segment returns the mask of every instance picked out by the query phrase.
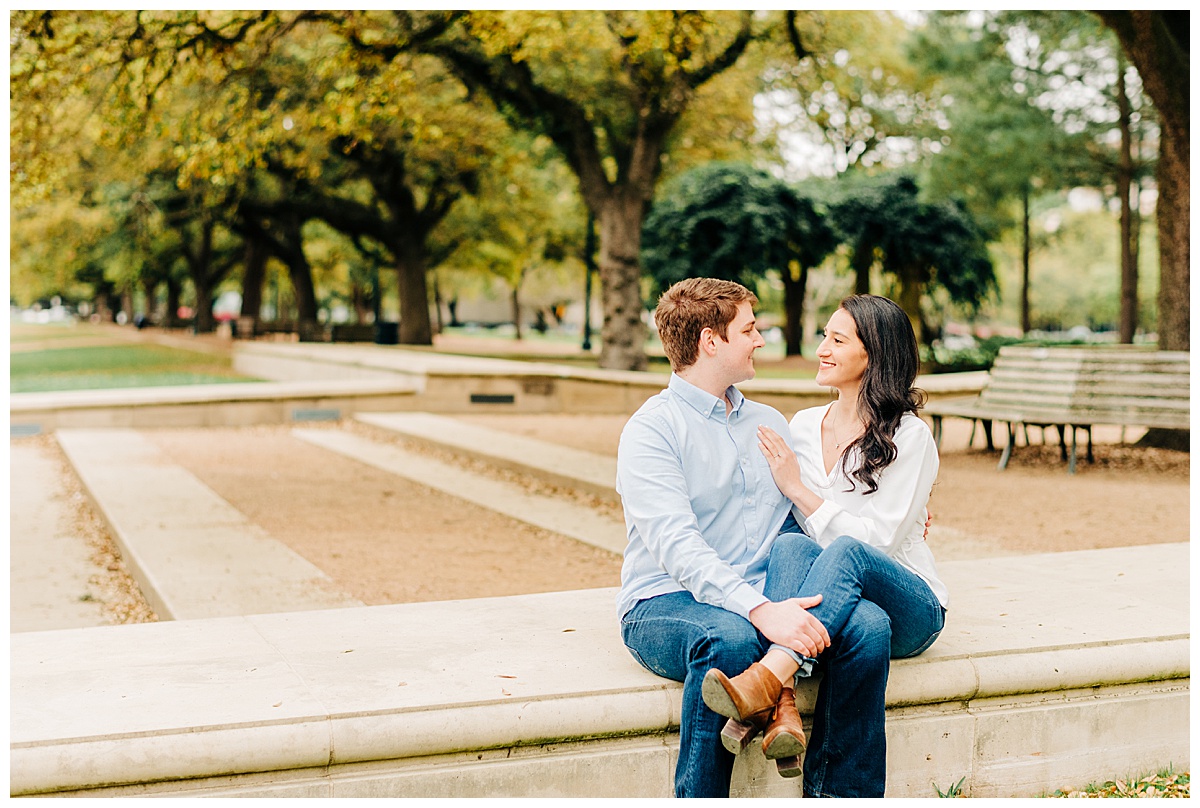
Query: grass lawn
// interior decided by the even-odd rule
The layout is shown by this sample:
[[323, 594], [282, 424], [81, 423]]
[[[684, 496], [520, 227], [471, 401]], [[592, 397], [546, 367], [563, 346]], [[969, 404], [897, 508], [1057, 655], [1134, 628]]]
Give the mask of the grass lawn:
[[[229, 358], [146, 342], [133, 344], [123, 339], [113, 339], [113, 326], [97, 326], [84, 322], [49, 323], [45, 324], [10, 322], [10, 393], [149, 387], [257, 381], [235, 373]], [[545, 362], [583, 368], [598, 368], [598, 355], [579, 353], [576, 338], [557, 334], [541, 335], [531, 330], [521, 342], [469, 329], [447, 329], [454, 342], [440, 348], [440, 352], [478, 356], [495, 356], [518, 361]], [[783, 359], [781, 346], [769, 346], [759, 352], [756, 376], [761, 379], [794, 379], [813, 378], [814, 370]], [[671, 368], [656, 342], [648, 343], [647, 371], [667, 377]], [[400, 346], [408, 350], [439, 350], [431, 347]]]
[[[1102, 784], [1090, 784], [1083, 789], [1073, 790], [1060, 789], [1041, 796], [1056, 798], [1190, 798], [1190, 772], [1176, 772], [1172, 766], [1143, 777], [1129, 777], [1107, 781]], [[938, 797], [947, 798], [963, 797], [965, 777], [944, 790], [934, 783], [934, 789]]]
[[229, 359], [208, 354], [149, 344], [91, 346], [16, 352], [10, 353], [10, 393], [122, 388], [243, 382], [254, 380], [235, 373]]
[[10, 322], [9, 331], [10, 344], [18, 344], [47, 341], [71, 340], [102, 336], [107, 332], [86, 322], [67, 321], [47, 324], [40, 324], [16, 322]]
[[1190, 772], [1176, 772], [1170, 767], [1156, 773], [1142, 777], [1130, 777], [1108, 781], [1102, 784], [1092, 784], [1083, 789], [1075, 791], [1066, 791], [1060, 790], [1053, 793], [1051, 797], [1099, 798], [1190, 798]]

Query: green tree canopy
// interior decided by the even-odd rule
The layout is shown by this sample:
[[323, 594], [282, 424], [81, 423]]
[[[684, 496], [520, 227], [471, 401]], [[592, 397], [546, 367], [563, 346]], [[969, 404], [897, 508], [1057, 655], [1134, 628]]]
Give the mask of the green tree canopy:
[[[710, 81], [734, 66], [754, 39], [753, 12], [661, 11], [640, 11], [399, 13], [386, 29], [347, 33], [353, 43], [377, 53], [397, 53], [414, 48], [440, 57], [468, 87], [488, 94], [513, 125], [551, 138], [578, 178], [580, 193], [599, 224], [599, 265], [604, 314], [601, 366], [637, 370], [645, 364], [639, 256], [642, 220], [663, 166], [663, 154], [684, 115]], [[741, 107], [749, 117], [750, 97], [743, 97]]]
[[715, 162], [691, 170], [670, 181], [662, 188], [643, 226], [642, 266], [653, 281], [656, 296], [674, 283], [688, 277], [713, 277], [736, 281], [753, 289], [771, 270], [779, 273], [785, 284], [785, 332], [788, 354], [799, 354], [802, 331], [802, 311], [808, 269], [818, 264], [838, 246], [835, 233], [814, 201], [789, 184], [764, 171], [743, 164]]
[[[764, 76], [771, 97], [785, 102], [776, 108], [780, 115], [773, 123], [784, 131], [810, 133], [828, 157], [834, 174], [894, 169], [928, 150], [937, 136], [938, 98], [931, 90], [929, 79], [915, 68], [905, 49], [910, 33], [908, 24], [897, 15], [888, 11], [825, 10], [804, 12], [787, 11], [784, 35], [772, 41], [774, 58]], [[788, 109], [801, 111], [799, 115], [788, 115]]]
[[[1126, 93], [1115, 40], [1093, 16], [1080, 12], [1005, 11], [1001, 12], [940, 12], [931, 14], [914, 39], [912, 56], [937, 82], [944, 95], [948, 128], [945, 149], [929, 162], [929, 190], [933, 195], [959, 194], [991, 237], [1018, 225], [1024, 241], [1022, 253], [1021, 329], [1031, 328], [1031, 256], [1034, 239], [1031, 211], [1040, 197], [1077, 186], [1093, 187], [1120, 199], [1127, 215], [1130, 208], [1129, 184], [1147, 174], [1147, 165], [1123, 165], [1112, 138], [1118, 125], [1139, 141], [1156, 138], [1140, 93]], [[1132, 99], [1134, 109], [1122, 119], [1119, 110]]]
[[[381, 251], [398, 271], [402, 342], [430, 344], [427, 240], [457, 200], [478, 187], [479, 175], [509, 131], [486, 99], [467, 101], [465, 88], [432, 57], [406, 53], [387, 60], [366, 56], [315, 14], [286, 12], [142, 12], [21, 12], [14, 41], [14, 105], [20, 142], [12, 174], [19, 200], [30, 205], [66, 188], [85, 196], [68, 155], [78, 154], [80, 164], [109, 168], [93, 185], [119, 179], [163, 214], [152, 221], [174, 231], [197, 293], [197, 328], [211, 328], [210, 296], [233, 263], [224, 259], [231, 233], [241, 238], [244, 284], [262, 284], [262, 254], [269, 253], [288, 266], [302, 324], [316, 322], [317, 295], [303, 241], [306, 223], [318, 218], [346, 234], [375, 259]], [[71, 130], [55, 115], [51, 95], [60, 95], [81, 120]], [[258, 301], [258, 290], [245, 289], [244, 300]]]
[[574, 177], [546, 137], [517, 133], [483, 176], [479, 192], [463, 200], [435, 233], [435, 243], [446, 255], [439, 263], [438, 275], [444, 291], [457, 292], [466, 276], [475, 275], [476, 287], [481, 276], [499, 278], [508, 287], [518, 339], [522, 338], [522, 293], [527, 289], [547, 295], [546, 285], [569, 289], [570, 279], [582, 277], [583, 266], [579, 256], [583, 248], [586, 215], [575, 189]]
[[922, 299], [938, 288], [944, 290], [952, 301], [970, 310], [981, 305], [996, 288], [994, 269], [980, 227], [960, 202], [929, 202], [921, 199], [916, 181], [910, 175], [900, 174], [847, 185], [842, 197], [830, 207], [832, 216], [859, 267], [875, 264], [890, 278], [895, 287], [894, 297], [908, 315], [919, 337], [927, 343], [934, 332], [922, 307]]

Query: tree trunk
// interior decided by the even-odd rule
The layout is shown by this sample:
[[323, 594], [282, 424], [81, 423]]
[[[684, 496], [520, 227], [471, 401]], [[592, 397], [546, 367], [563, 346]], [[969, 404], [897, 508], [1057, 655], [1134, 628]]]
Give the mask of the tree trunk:
[[1133, 295], [1135, 308], [1133, 317], [1134, 335], [1142, 327], [1139, 296], [1138, 292], [1140, 275], [1140, 238], [1142, 227], [1142, 218], [1140, 210], [1141, 202], [1141, 183], [1135, 180], [1132, 184], [1130, 202], [1130, 216], [1131, 220], [1129, 245], [1134, 287]]
[[803, 326], [803, 312], [806, 293], [808, 270], [807, 266], [799, 265], [798, 278], [793, 279], [791, 268], [787, 266], [782, 273], [785, 296], [785, 356], [802, 356]]
[[213, 302], [212, 298], [213, 290], [206, 273], [200, 273], [192, 277], [195, 297], [195, 302], [193, 314], [193, 332], [198, 333], [212, 333], [215, 329], [215, 319], [213, 315]]
[[920, 307], [923, 285], [918, 279], [920, 271], [905, 271], [896, 275], [899, 281], [899, 289], [897, 302], [907, 315], [913, 328], [914, 333], [918, 341], [924, 341], [926, 330], [923, 323]]
[[117, 321], [117, 316], [121, 310], [121, 299], [118, 293], [110, 289], [104, 294], [106, 308], [108, 313], [107, 320], [114, 323]]
[[207, 272], [196, 272], [192, 277], [195, 296], [195, 302], [193, 316], [193, 329], [195, 333], [212, 333], [215, 329], [215, 319], [213, 313], [213, 289]]
[[1151, 428], [1145, 434], [1135, 445], [1144, 448], [1158, 448], [1190, 453], [1190, 430], [1182, 430], [1159, 428]]
[[317, 305], [311, 267], [303, 251], [298, 248], [292, 254], [288, 263], [290, 281], [295, 295], [297, 310], [297, 325], [301, 335], [311, 331], [316, 327], [318, 318]]
[[639, 257], [642, 224], [646, 202], [640, 194], [626, 185], [607, 198], [600, 210], [596, 211], [599, 227], [599, 268], [604, 316], [601, 331], [602, 344], [599, 364], [601, 368], [628, 370], [643, 370], [646, 365], [644, 346], [646, 331], [641, 315], [642, 310], [641, 277]]
[[399, 324], [399, 343], [411, 345], [432, 345], [432, 329], [429, 307], [427, 279], [423, 250], [423, 238], [410, 234], [394, 245], [393, 250], [396, 260], [400, 309]]
[[180, 327], [180, 322], [178, 312], [181, 301], [181, 286], [179, 282], [170, 276], [165, 281], [167, 289], [166, 300], [166, 310], [164, 320], [164, 326], [171, 328], [176, 328]]
[[1157, 209], [1161, 276], [1158, 304], [1158, 347], [1162, 350], [1190, 351], [1190, 234], [1190, 199], [1189, 158], [1190, 146], [1186, 137], [1164, 137], [1161, 142], [1157, 175], [1159, 190]]
[[445, 328], [442, 310], [442, 300], [438, 275], [436, 270], [432, 273], [433, 281], [434, 309], [436, 317], [434, 325], [436, 329], [435, 334], [442, 334]]
[[1023, 334], [1028, 334], [1031, 329], [1030, 289], [1031, 283], [1031, 223], [1029, 186], [1025, 185], [1022, 190], [1022, 275], [1021, 298], [1021, 328]]
[[[1163, 350], [1190, 351], [1190, 120], [1188, 114], [1188, 72], [1186, 51], [1169, 45], [1163, 38], [1162, 18], [1171, 13], [1186, 26], [1188, 12], [1156, 12], [1125, 12], [1134, 22], [1135, 34], [1130, 37], [1118, 28], [1118, 33], [1161, 117], [1160, 151], [1156, 177], [1159, 191], [1156, 209], [1160, 258], [1160, 286], [1158, 300], [1158, 349]], [[1190, 450], [1190, 431], [1153, 428], [1138, 442], [1138, 446], [1163, 448], [1186, 452]]]
[[855, 294], [863, 295], [870, 294], [870, 271], [874, 260], [873, 247], [858, 245], [851, 259], [852, 267], [855, 273]]
[[288, 267], [289, 277], [295, 298], [297, 310], [297, 327], [301, 340], [307, 340], [316, 331], [318, 315], [317, 304], [311, 266], [303, 250], [302, 221], [297, 216], [287, 216], [282, 223], [282, 231], [281, 256]]
[[142, 290], [144, 298], [144, 309], [143, 314], [148, 324], [161, 320], [157, 315], [155, 304], [156, 302], [156, 293], [159, 283], [157, 279], [144, 278], [142, 284]]
[[352, 282], [351, 289], [351, 303], [355, 316], [355, 322], [358, 326], [366, 323], [367, 314], [371, 311], [371, 307], [365, 287], [357, 282]]
[[[197, 333], [212, 333], [216, 327], [213, 312], [213, 297], [214, 287], [218, 279], [212, 269], [212, 245], [215, 226], [211, 220], [205, 220], [200, 225], [199, 232], [193, 244], [188, 245], [185, 240], [184, 250], [192, 281], [195, 294], [195, 301], [193, 319], [193, 330]], [[185, 239], [189, 234], [186, 225], [181, 232]]]
[[371, 299], [371, 306], [373, 322], [377, 324], [382, 322], [382, 304], [383, 292], [381, 284], [380, 272], [381, 272], [379, 264], [372, 260], [371, 282], [372, 286]]
[[1132, 344], [1136, 332], [1138, 307], [1137, 294], [1138, 276], [1136, 256], [1134, 252], [1134, 226], [1131, 193], [1132, 189], [1133, 169], [1130, 103], [1126, 91], [1124, 58], [1118, 58], [1117, 99], [1121, 140], [1117, 179], [1117, 189], [1121, 204], [1120, 217], [1120, 247], [1121, 273], [1118, 339], [1121, 344]]
[[1117, 35], [1125, 51], [1139, 72], [1146, 92], [1154, 103], [1161, 119], [1160, 154], [1157, 175], [1159, 190], [1157, 211], [1161, 277], [1159, 295], [1158, 347], [1163, 350], [1190, 350], [1190, 129], [1189, 10], [1164, 11], [1095, 11]]
[[[1158, 346], [1159, 350], [1190, 351], [1190, 264], [1189, 221], [1190, 209], [1188, 163], [1189, 146], [1186, 139], [1171, 139], [1162, 137], [1158, 173], [1159, 195], [1157, 205], [1161, 282], [1158, 300]], [[1185, 452], [1190, 451], [1190, 431], [1152, 428], [1138, 442], [1138, 446], [1170, 449]]]
[[515, 330], [515, 340], [522, 340], [521, 315], [521, 309], [519, 295], [519, 284], [512, 286], [510, 296], [512, 313]]
[[242, 319], [248, 319], [252, 321], [251, 333], [240, 335], [246, 337], [252, 336], [258, 327], [263, 298], [263, 286], [268, 255], [267, 247], [259, 239], [247, 238], [244, 245], [242, 299], [240, 314]]
[[115, 313], [110, 302], [111, 294], [106, 291], [101, 291], [96, 293], [93, 302], [93, 308], [96, 316], [103, 322], [114, 322]]
[[[542, 85], [526, 55], [496, 49], [473, 33], [457, 41], [434, 26], [429, 37], [416, 38], [416, 46], [447, 61], [467, 87], [485, 90], [513, 125], [551, 137], [578, 179], [586, 205], [599, 221], [600, 240], [599, 270], [604, 313], [600, 367], [640, 371], [646, 365], [639, 257], [642, 218], [660, 172], [663, 145], [699, 87], [736, 64], [755, 37], [752, 31], [753, 13], [742, 11], [740, 30], [723, 48], [703, 59], [701, 47], [690, 47], [666, 74], [670, 83], [664, 90], [660, 58], [653, 67], [642, 68], [636, 37], [622, 43], [623, 81], [608, 88], [619, 107], [629, 103], [638, 113], [634, 126], [612, 125], [603, 115], [593, 116], [569, 96], [549, 85]], [[607, 161], [615, 158], [615, 173], [610, 178]], [[675, 24], [690, 28], [680, 17]]]
[[128, 286], [120, 293], [120, 302], [121, 310], [125, 315], [127, 324], [132, 324], [134, 315], [133, 300], [133, 291], [132, 287]]

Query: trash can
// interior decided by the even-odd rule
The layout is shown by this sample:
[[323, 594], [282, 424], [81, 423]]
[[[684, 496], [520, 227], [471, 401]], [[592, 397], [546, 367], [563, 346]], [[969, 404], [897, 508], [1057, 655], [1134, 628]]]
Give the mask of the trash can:
[[375, 324], [375, 343], [383, 345], [393, 345], [398, 344], [398, 323], [392, 322], [380, 321]]

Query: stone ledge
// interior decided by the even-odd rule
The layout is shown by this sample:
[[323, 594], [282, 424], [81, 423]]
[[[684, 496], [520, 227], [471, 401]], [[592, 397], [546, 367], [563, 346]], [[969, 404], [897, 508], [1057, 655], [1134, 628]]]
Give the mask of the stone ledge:
[[[235, 364], [254, 358], [303, 361], [323, 364], [331, 367], [340, 365], [401, 374], [477, 377], [543, 377], [559, 379], [574, 379], [621, 384], [645, 385], [656, 390], [664, 388], [668, 377], [666, 372], [627, 371], [580, 367], [546, 362], [520, 361], [494, 357], [478, 357], [392, 347], [302, 344], [239, 343], [235, 352]], [[916, 385], [935, 395], [962, 395], [979, 391], [987, 377], [986, 371], [960, 373], [922, 375]], [[776, 393], [828, 394], [827, 388], [821, 388], [813, 379], [755, 379], [738, 385], [748, 391]]]
[[[51, 432], [61, 427], [128, 427], [239, 426], [311, 420], [330, 420], [360, 411], [515, 412], [630, 413], [667, 385], [665, 373], [615, 371], [434, 353], [366, 345], [244, 343], [235, 348], [234, 366], [241, 373], [273, 380], [266, 382], [15, 394], [10, 396], [10, 430], [15, 435]], [[741, 385], [748, 395], [789, 415], [802, 407], [827, 403], [830, 393], [810, 379], [757, 379]], [[934, 398], [978, 393], [987, 374], [964, 373], [921, 377], [917, 382]]]
[[69, 391], [50, 393], [23, 393], [10, 396], [10, 429], [13, 433], [34, 434], [70, 427], [122, 428], [210, 426], [243, 426], [337, 419], [361, 410], [410, 409], [419, 387], [412, 380], [397, 376], [375, 379], [336, 379], [309, 381], [242, 383], [145, 388]]
[[[530, 362], [491, 357], [472, 357], [397, 347], [336, 345], [309, 343], [242, 343], [235, 350], [234, 365], [239, 371], [273, 379], [358, 376], [383, 377], [392, 374], [412, 379], [420, 389], [415, 408], [441, 413], [464, 412], [588, 412], [633, 413], [645, 400], [667, 386], [666, 372], [624, 371], [575, 367], [547, 362]], [[799, 408], [828, 403], [831, 393], [811, 379], [754, 379], [739, 386], [750, 396], [789, 415]], [[933, 398], [977, 394], [987, 377], [986, 371], [921, 376], [916, 383]]]
[[[262, 784], [298, 769], [351, 767], [501, 749], [545, 747], [622, 737], [669, 736], [678, 725], [680, 686], [636, 666], [620, 642], [612, 589], [308, 612], [22, 634], [11, 636], [11, 794], [21, 795], [162, 782], [161, 790], [186, 790], [184, 779], [255, 775]], [[917, 734], [896, 763], [917, 783], [928, 768], [969, 773], [1004, 763], [1005, 748], [992, 748], [986, 761], [978, 753], [1009, 720], [1011, 711], [1065, 718], [1108, 697], [1140, 705], [1168, 705], [1177, 726], [1137, 729], [1161, 733], [1145, 746], [1177, 766], [1186, 763], [1186, 712], [1176, 707], [1188, 688], [1187, 544], [1179, 544], [943, 564], [954, 602], [939, 644], [917, 659], [895, 661], [887, 695], [896, 730]], [[1062, 758], [1078, 761], [1091, 746], [1110, 744], [1078, 722], [1096, 720], [1090, 712], [1068, 724], [1083, 746]], [[938, 723], [959, 740], [925, 764], [913, 755], [935, 738]], [[979, 722], [998, 710], [1001, 723], [984, 733]], [[1044, 575], [1068, 582], [1056, 589], [1038, 585]], [[812, 689], [801, 694], [801, 712], [812, 712]], [[653, 783], [643, 793], [660, 794], [663, 783]], [[1048, 614], [1056, 618], [1054, 626], [1036, 626]], [[1069, 572], [1087, 579], [1071, 585]]]
[[400, 377], [382, 379], [244, 382], [217, 384], [87, 390], [11, 394], [10, 399], [10, 413], [15, 416], [28, 412], [52, 409], [70, 410], [97, 407], [134, 407], [182, 404], [285, 400], [335, 396], [364, 396], [416, 393], [416, 385]]

